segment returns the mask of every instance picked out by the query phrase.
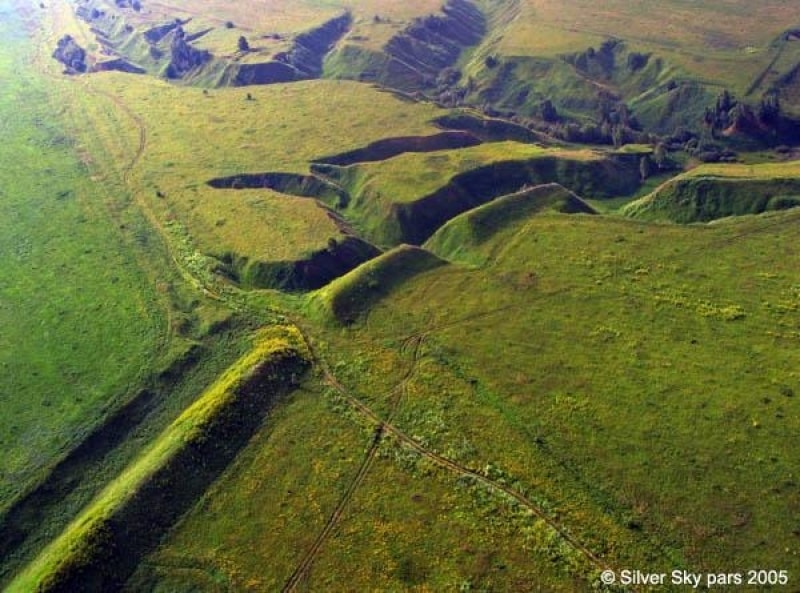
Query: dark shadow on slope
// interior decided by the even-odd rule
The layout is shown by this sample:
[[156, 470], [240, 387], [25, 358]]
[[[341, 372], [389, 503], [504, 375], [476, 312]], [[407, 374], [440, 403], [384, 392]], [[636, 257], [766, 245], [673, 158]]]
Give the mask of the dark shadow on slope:
[[245, 288], [270, 288], [285, 291], [305, 291], [317, 289], [327, 284], [381, 253], [379, 249], [357, 237], [349, 235], [339, 239], [330, 239], [327, 247], [313, 252], [305, 258], [288, 261], [263, 261], [250, 259], [233, 253], [224, 254], [220, 257], [225, 275]]
[[[146, 441], [148, 431], [159, 430], [171, 420], [169, 409], [178, 397], [182, 402], [185, 382], [195, 381], [196, 370], [207, 367], [215, 369], [215, 363], [210, 359], [211, 349], [195, 343], [168, 367], [149, 380], [150, 387], [143, 389], [113, 413], [91, 432], [51, 470], [44, 480], [18, 499], [0, 518], [0, 588], [20, 569], [29, 562], [56, 536], [63, 530], [79, 510], [95, 496], [107, 478], [101, 477], [109, 472], [109, 467], [127, 464], [136, 449], [124, 450], [123, 445], [131, 439]], [[223, 330], [217, 338], [227, 341], [227, 330]], [[242, 330], [233, 325], [229, 330], [237, 334]]]
[[234, 459], [261, 423], [273, 404], [292, 389], [309, 364], [294, 348], [273, 353], [269, 359], [260, 363], [244, 381], [235, 388], [234, 394], [202, 428], [202, 434], [191, 438], [135, 492], [88, 536], [80, 551], [76, 551], [42, 588], [49, 593], [74, 593], [79, 590], [103, 592], [120, 590], [143, 557], [155, 548], [165, 533], [201, 496]]
[[313, 162], [312, 168], [319, 165], [327, 165], [346, 166], [362, 162], [377, 161], [385, 160], [403, 153], [412, 152], [429, 152], [448, 149], [455, 149], [468, 147], [480, 144], [481, 140], [469, 131], [455, 130], [457, 131], [447, 131], [427, 136], [412, 136], [388, 138], [379, 140], [361, 148], [334, 155], [317, 158]]
[[282, 83], [300, 80], [319, 78], [322, 74], [324, 59], [342, 37], [349, 31], [352, 24], [352, 15], [347, 12], [314, 28], [297, 35], [289, 51], [278, 54], [272, 59], [266, 62], [243, 64], [231, 64], [223, 78], [226, 83], [236, 86]]
[[[89, 466], [99, 461], [128, 437], [131, 432], [148, 415], [156, 396], [155, 392], [143, 388], [132, 400], [122, 407], [104, 424], [92, 433], [62, 461], [58, 464], [43, 483], [14, 504], [0, 519], [0, 555], [3, 559], [3, 569], [0, 575], [0, 584], [26, 561], [31, 559], [30, 548], [40, 549], [53, 533], [42, 533], [42, 528], [46, 526], [49, 516], [68, 494], [80, 486], [83, 479], [83, 471]], [[29, 549], [27, 554], [20, 550], [24, 545]]]
[[457, 112], [438, 117], [433, 122], [446, 130], [459, 130], [466, 131], [486, 142], [510, 141], [526, 142], [530, 143], [544, 140], [541, 135], [521, 125], [502, 119], [482, 117], [464, 112]]
[[345, 207], [349, 202], [349, 196], [346, 191], [330, 182], [314, 175], [303, 175], [290, 173], [272, 172], [249, 174], [245, 173], [237, 175], [212, 179], [207, 182], [210, 186], [219, 189], [271, 189], [279, 192], [301, 197], [316, 198], [335, 208]]

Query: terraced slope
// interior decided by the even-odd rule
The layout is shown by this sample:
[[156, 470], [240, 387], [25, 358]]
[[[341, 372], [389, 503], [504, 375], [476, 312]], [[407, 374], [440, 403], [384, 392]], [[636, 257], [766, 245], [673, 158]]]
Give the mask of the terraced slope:
[[[78, 5], [79, 22], [65, 1], [16, 0], [30, 20], [30, 35], [45, 36], [31, 79], [47, 74], [63, 99], [48, 112], [29, 111], [23, 88], [19, 121], [2, 120], [24, 172], [38, 183], [62, 169], [23, 148], [33, 139], [44, 149], [74, 144], [89, 178], [76, 185], [84, 214], [110, 235], [86, 236], [114, 253], [124, 244], [146, 277], [104, 286], [104, 273], [75, 278], [124, 305], [137, 286], [158, 300], [168, 336], [158, 363], [131, 349], [148, 381], [131, 374], [128, 403], [88, 414], [37, 481], [0, 516], [0, 585], [19, 591], [485, 590], [574, 592], [603, 590], [601, 571], [637, 567], [654, 572], [739, 570], [729, 562], [798, 571], [796, 455], [800, 284], [797, 243], [799, 209], [726, 219], [711, 225], [660, 224], [595, 213], [587, 202], [615, 205], [662, 181], [683, 159], [664, 154], [639, 124], [665, 131], [698, 118], [723, 86], [754, 99], [793, 60], [797, 33], [782, 34], [766, 49], [775, 21], [743, 18], [738, 1], [727, 4], [731, 19], [714, 26], [715, 6], [667, 1], [682, 29], [659, 31], [651, 7], [539, 1], [294, 2], [270, 0], [222, 5], [209, 1], [89, 0]], [[629, 209], [644, 216], [715, 216], [794, 204], [795, 165], [702, 167], [680, 176]], [[725, 142], [755, 120], [722, 95], [704, 137], [680, 134], [666, 144]], [[11, 232], [18, 203], [42, 209], [31, 221], [31, 248], [52, 245], [65, 222], [46, 200], [14, 194]], [[563, 143], [571, 135], [598, 143], [643, 142], [613, 150]], [[789, 16], [785, 8], [769, 3], [748, 14]], [[90, 340], [92, 360], [120, 350]], [[58, 58], [73, 65], [68, 77], [49, 56], [60, 39]], [[72, 142], [45, 128], [49, 117]], [[396, 89], [389, 93], [364, 83], [368, 79]], [[709, 55], [709, 39], [728, 49]], [[80, 401], [56, 410], [88, 410]]]
[[536, 145], [513, 142], [496, 142], [463, 149], [422, 154], [407, 153], [379, 162], [340, 167], [316, 168], [349, 191], [352, 198], [345, 213], [365, 235], [378, 245], [392, 245], [401, 242], [420, 244], [454, 216], [506, 194], [515, 192], [524, 187], [555, 181], [583, 196], [602, 199], [632, 193], [639, 186], [638, 159], [585, 150], [549, 149]]
[[796, 162], [789, 163], [750, 165], [704, 165], [687, 172], [667, 182], [648, 195], [626, 206], [623, 213], [631, 217], [652, 220], [669, 220], [682, 223], [711, 221], [719, 218], [792, 208], [800, 205], [800, 168]]

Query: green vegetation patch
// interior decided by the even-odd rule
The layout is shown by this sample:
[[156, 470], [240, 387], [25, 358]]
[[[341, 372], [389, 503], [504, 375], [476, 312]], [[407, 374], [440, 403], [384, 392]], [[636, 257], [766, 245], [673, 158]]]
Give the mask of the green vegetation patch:
[[509, 226], [517, 226], [525, 223], [529, 217], [543, 211], [559, 212], [568, 214], [575, 213], [596, 214], [595, 210], [573, 193], [556, 183], [544, 185], [499, 198], [485, 205], [473, 209], [451, 220], [441, 228], [425, 243], [425, 247], [441, 257], [464, 263], [479, 263], [472, 256], [474, 248]]
[[59, 106], [66, 82], [46, 79], [30, 68], [19, 67], [29, 59], [31, 48], [18, 12], [6, 4], [0, 17], [0, 76], [4, 79], [0, 102], [0, 126], [4, 140], [0, 145], [0, 160], [7, 165], [0, 169], [0, 251], [3, 263], [0, 279], [0, 371], [4, 379], [0, 397], [0, 514], [14, 499], [41, 479], [53, 464], [109, 414], [134, 395], [160, 353], [168, 328], [157, 296], [135, 256], [134, 249], [116, 229], [102, 186], [91, 180], [86, 166], [79, 160], [77, 146], [65, 130]]
[[273, 399], [293, 385], [306, 366], [308, 357], [300, 335], [294, 327], [274, 327], [257, 335], [253, 349], [235, 363], [167, 428], [153, 444], [109, 485], [57, 539], [9, 585], [8, 591], [63, 590], [88, 583], [101, 588], [118, 587], [134, 569], [141, 554], [156, 543], [161, 534], [227, 465], [257, 426]]
[[796, 162], [783, 163], [770, 163], [751, 165], [736, 164], [728, 165], [702, 165], [661, 185], [650, 194], [630, 204], [622, 210], [626, 216], [651, 220], [669, 220], [682, 223], [711, 221], [719, 218], [792, 208], [800, 205], [800, 165]]

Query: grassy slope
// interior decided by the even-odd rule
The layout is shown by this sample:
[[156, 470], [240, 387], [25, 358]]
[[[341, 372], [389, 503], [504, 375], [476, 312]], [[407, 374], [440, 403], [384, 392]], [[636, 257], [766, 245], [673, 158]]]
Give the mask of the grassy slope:
[[401, 245], [373, 259], [327, 285], [315, 294], [315, 306], [322, 311], [323, 315], [333, 316], [338, 322], [351, 323], [368, 310], [370, 305], [392, 291], [394, 287], [401, 285], [409, 278], [419, 273], [444, 265], [444, 261], [424, 250], [410, 245]]
[[[212, 253], [233, 252], [245, 257], [267, 261], [280, 261], [301, 257], [326, 246], [329, 238], [340, 238], [341, 232], [322, 209], [311, 200], [287, 196], [268, 190], [216, 190], [205, 185], [208, 180], [221, 176], [272, 171], [306, 173], [310, 159], [359, 147], [381, 138], [389, 128], [405, 135], [433, 133], [436, 129], [428, 122], [437, 112], [433, 106], [410, 104], [361, 84], [346, 82], [315, 81], [247, 89], [218, 89], [205, 94], [199, 89], [176, 88], [156, 81], [111, 73], [94, 76], [87, 83], [120, 99], [137, 115], [148, 132], [144, 154], [130, 177], [161, 217], [184, 225], [201, 250]], [[166, 199], [155, 198], [158, 190]], [[248, 92], [255, 100], [245, 100]]]
[[426, 248], [446, 259], [468, 264], [485, 263], [485, 254], [477, 261], [472, 259], [480, 253], [478, 247], [508, 225], [518, 225], [519, 221], [543, 211], [550, 211], [568, 213], [595, 213], [594, 209], [570, 191], [554, 183], [544, 185], [499, 198], [487, 204], [468, 211], [452, 219], [435, 233], [425, 244]]
[[30, 486], [64, 451], [135, 390], [156, 359], [165, 335], [165, 319], [157, 298], [132, 251], [110, 216], [103, 187], [90, 178], [86, 166], [79, 161], [74, 139], [59, 118], [59, 97], [66, 83], [43, 78], [35, 71], [18, 65], [31, 63], [31, 48], [19, 18], [6, 4], [2, 7], [0, 67], [5, 82], [0, 100], [3, 141], [0, 145], [0, 160], [14, 165], [0, 170], [0, 249], [4, 261], [0, 284], [0, 366], [4, 380], [0, 401], [4, 411], [0, 420], [0, 511], [16, 496]]
[[438, 151], [430, 153], [406, 153], [381, 162], [356, 165], [355, 184], [357, 193], [369, 189], [372, 196], [389, 198], [390, 203], [413, 202], [437, 190], [455, 175], [493, 162], [532, 159], [543, 157], [552, 157], [577, 160], [595, 160], [601, 158], [601, 154], [588, 150], [575, 150], [549, 149], [536, 145], [507, 141], [505, 142], [489, 143], [457, 150]]
[[[342, 183], [354, 197], [349, 215], [359, 229], [378, 244], [396, 243], [398, 236], [402, 236], [397, 223], [397, 206], [417, 202], [444, 187], [459, 174], [495, 163], [535, 163], [537, 159], [561, 159], [565, 164], [571, 161], [581, 162], [602, 160], [602, 154], [591, 150], [570, 150], [546, 148], [537, 145], [508, 141], [483, 144], [457, 150], [447, 150], [428, 153], [406, 153], [383, 161], [350, 166], [339, 172]], [[557, 177], [561, 166], [553, 165], [552, 175]]]
[[[379, 392], [383, 382], [377, 361], [401, 344], [401, 337], [424, 331], [427, 374], [414, 376], [413, 398], [405, 402], [396, 422], [440, 451], [461, 452], [476, 467], [490, 461], [540, 496], [568, 527], [615, 566], [714, 568], [734, 558], [746, 564], [798, 565], [798, 549], [792, 526], [782, 521], [797, 506], [797, 491], [790, 477], [799, 469], [789, 452], [796, 432], [798, 327], [792, 312], [798, 308], [796, 257], [796, 212], [709, 228], [651, 226], [597, 217], [542, 216], [520, 220], [477, 249], [492, 262], [480, 270], [439, 269], [417, 277], [371, 311], [368, 326], [329, 338], [337, 360], [365, 360], [359, 371], [347, 372], [346, 384], [365, 394]], [[458, 378], [472, 386], [465, 393]]]
[[[132, 513], [127, 521], [144, 519], [137, 515], [143, 506], [147, 516], [147, 501], [136, 500], [160, 481], [178, 487], [170, 474], [192, 472], [180, 464], [176, 465], [176, 459], [213, 466], [215, 461], [209, 453], [208, 440], [221, 437], [242, 423], [236, 419], [255, 397], [250, 383], [256, 380], [255, 390], [276, 390], [275, 376], [279, 377], [284, 358], [302, 357], [295, 330], [278, 331], [274, 329], [255, 338], [253, 348], [233, 364], [202, 394], [128, 467], [117, 476], [82, 512], [9, 586], [7, 591], [25, 592], [55, 586], [64, 586], [63, 580], [73, 578], [83, 565], [97, 563], [96, 555], [104, 559], [116, 545], [134, 542], [106, 541], [107, 532], [113, 533], [115, 520], [124, 524], [120, 518]], [[163, 493], [156, 499], [163, 507], [182, 496], [174, 493]], [[277, 364], [277, 373], [273, 368], [267, 378], [260, 375], [273, 364]], [[211, 450], [225, 448], [226, 443], [210, 443]], [[162, 519], [156, 517], [151, 528], [158, 529]], [[149, 508], [150, 513], [164, 512], [159, 508]], [[183, 481], [190, 481], [190, 475], [185, 475]], [[239, 435], [227, 434], [233, 440]], [[102, 565], [94, 568], [102, 573]]]
[[[743, 0], [727, 3], [723, 6], [715, 3], [657, 2], [651, 0], [634, 5], [618, 0], [599, 5], [583, 0], [577, 0], [566, 3], [549, 0], [523, 0], [523, 15], [508, 30], [498, 48], [504, 55], [556, 55], [597, 44], [605, 38], [612, 37], [626, 40], [641, 51], [653, 51], [698, 79], [719, 82], [741, 95], [773, 57], [770, 45], [782, 31], [796, 23], [796, 16], [791, 5], [779, 1], [765, 2], [757, 6]], [[664, 14], [669, 14], [669, 21], [665, 27]], [[709, 55], [708, 47], [714, 48], [714, 55]]]
[[[656, 188], [649, 194], [625, 206], [623, 213], [632, 217], [651, 220], [671, 220], [679, 222], [689, 222], [706, 221], [726, 216], [760, 212], [765, 210], [780, 209], [799, 204], [798, 195], [800, 191], [800, 161], [790, 161], [782, 163], [742, 164], [704, 164], [673, 178]], [[783, 198], [783, 205], [774, 200]]]

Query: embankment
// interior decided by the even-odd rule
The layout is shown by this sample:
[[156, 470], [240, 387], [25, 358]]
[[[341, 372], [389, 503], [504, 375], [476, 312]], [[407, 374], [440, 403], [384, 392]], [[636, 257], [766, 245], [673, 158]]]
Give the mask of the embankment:
[[141, 557], [155, 546], [163, 534], [196, 500], [233, 459], [264, 418], [271, 404], [290, 390], [307, 367], [309, 358], [299, 332], [294, 327], [272, 328], [259, 335], [252, 350], [233, 365], [162, 433], [149, 449], [116, 478], [6, 589], [7, 593], [98, 591], [118, 590], [135, 568]]
[[376, 258], [362, 265], [334, 281], [314, 295], [311, 300], [311, 308], [325, 319], [338, 324], [351, 324], [358, 320], [373, 305], [395, 288], [416, 275], [446, 264], [444, 260], [421, 248], [409, 245], [399, 245]]
[[482, 257], [475, 251], [482, 244], [510, 226], [522, 224], [532, 216], [544, 211], [548, 211], [569, 214], [597, 214], [592, 207], [572, 192], [555, 183], [550, 183], [498, 198], [489, 203], [466, 212], [456, 217], [443, 226], [425, 243], [424, 247], [438, 256], [449, 260], [472, 264], [482, 263]]
[[800, 206], [800, 178], [790, 178], [756, 179], [704, 176], [678, 177], [666, 183], [647, 196], [628, 205], [623, 211], [626, 216], [648, 220], [667, 220], [680, 223], [705, 222], [726, 217], [760, 213]]
[[545, 156], [526, 160], [502, 161], [479, 167], [455, 176], [438, 190], [413, 202], [391, 204], [389, 216], [377, 228], [378, 237], [371, 238], [378, 244], [402, 242], [419, 245], [426, 241], [434, 232], [451, 219], [462, 213], [491, 201], [497, 197], [517, 192], [526, 186], [534, 186], [549, 183], [557, 183], [580, 195], [595, 198], [606, 198], [630, 194], [639, 186], [640, 180], [637, 168], [624, 160], [610, 159], [584, 160]]

